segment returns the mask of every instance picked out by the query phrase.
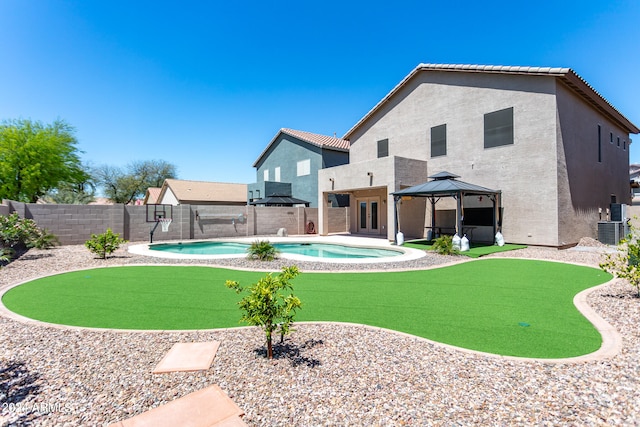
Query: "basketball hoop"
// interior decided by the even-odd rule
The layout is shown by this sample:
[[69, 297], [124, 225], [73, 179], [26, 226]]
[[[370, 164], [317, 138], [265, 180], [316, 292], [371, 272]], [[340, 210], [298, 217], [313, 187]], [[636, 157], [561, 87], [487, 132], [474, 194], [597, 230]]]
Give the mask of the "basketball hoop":
[[172, 220], [171, 218], [161, 218], [157, 221], [161, 224], [162, 230], [162, 232], [168, 232], [170, 224], [171, 224]]

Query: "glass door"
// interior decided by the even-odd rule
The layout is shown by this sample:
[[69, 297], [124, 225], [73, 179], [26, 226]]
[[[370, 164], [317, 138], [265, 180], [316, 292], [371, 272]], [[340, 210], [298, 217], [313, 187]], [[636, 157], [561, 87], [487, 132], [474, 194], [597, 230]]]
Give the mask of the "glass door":
[[380, 197], [369, 197], [367, 198], [363, 198], [357, 199], [358, 213], [358, 233], [369, 234], [379, 234], [379, 205]]

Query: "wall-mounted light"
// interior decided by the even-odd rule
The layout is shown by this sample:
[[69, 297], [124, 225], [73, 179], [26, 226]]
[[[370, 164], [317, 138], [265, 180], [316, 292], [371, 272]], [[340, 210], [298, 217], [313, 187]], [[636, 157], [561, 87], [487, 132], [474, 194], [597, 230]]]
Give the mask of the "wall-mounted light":
[[334, 178], [329, 178], [329, 181], [333, 183], [335, 181]]
[[373, 175], [373, 173], [371, 172], [367, 172], [367, 176], [372, 177]]

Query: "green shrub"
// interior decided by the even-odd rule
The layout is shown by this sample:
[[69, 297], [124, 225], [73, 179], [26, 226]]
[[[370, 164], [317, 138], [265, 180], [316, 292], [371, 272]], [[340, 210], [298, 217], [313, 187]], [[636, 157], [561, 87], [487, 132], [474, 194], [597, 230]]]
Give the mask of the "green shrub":
[[629, 284], [635, 287], [637, 291], [637, 297], [640, 297], [640, 244], [639, 240], [640, 236], [640, 232], [630, 224], [630, 232], [625, 239], [621, 240], [618, 246], [618, 251], [613, 254], [606, 254], [605, 259], [599, 266], [603, 270], [619, 278], [627, 280]]
[[[297, 309], [301, 308], [301, 300], [291, 293], [285, 296], [280, 292], [287, 291], [294, 291], [290, 281], [298, 275], [299, 271], [296, 266], [282, 267], [282, 273], [274, 276], [270, 273], [248, 288], [249, 294], [244, 297], [238, 304], [244, 312], [241, 320], [253, 326], [259, 326], [265, 331], [267, 347], [267, 358], [273, 358], [272, 337], [274, 332], [279, 332], [282, 337], [290, 333], [294, 317]], [[226, 286], [239, 294], [244, 290], [237, 281], [226, 280]]]
[[14, 255], [14, 250], [10, 248], [0, 248], [0, 265], [2, 265], [10, 262]]
[[447, 235], [443, 235], [438, 238], [434, 240], [434, 242], [432, 246], [433, 250], [439, 254], [446, 255], [451, 255], [459, 253], [453, 246], [452, 236]]
[[12, 258], [16, 252], [34, 247], [40, 249], [48, 249], [59, 243], [57, 237], [46, 230], [39, 228], [33, 219], [20, 218], [18, 214], [15, 212], [7, 216], [0, 216], [0, 260], [6, 262]]
[[29, 247], [34, 247], [38, 249], [49, 249], [60, 244], [58, 237], [51, 233], [46, 229], [38, 229], [38, 234], [34, 236], [34, 238], [31, 242], [31, 246]]
[[247, 258], [252, 259], [256, 259], [262, 261], [271, 261], [275, 259], [280, 252], [267, 240], [262, 241], [260, 240], [255, 240], [250, 246], [247, 250], [248, 253]]
[[85, 245], [92, 253], [96, 254], [99, 258], [104, 259], [110, 254], [117, 250], [122, 243], [126, 243], [126, 240], [120, 238], [120, 233], [113, 233], [109, 227], [106, 232], [98, 235], [92, 233], [91, 239], [86, 241]]

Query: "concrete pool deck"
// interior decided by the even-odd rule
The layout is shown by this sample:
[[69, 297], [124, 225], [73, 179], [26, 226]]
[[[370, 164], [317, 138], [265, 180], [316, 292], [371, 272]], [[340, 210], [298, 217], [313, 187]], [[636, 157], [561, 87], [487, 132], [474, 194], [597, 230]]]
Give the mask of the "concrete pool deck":
[[[332, 244], [358, 248], [384, 249], [397, 251], [402, 254], [396, 256], [373, 258], [324, 258], [294, 254], [283, 252], [279, 253], [280, 258], [297, 261], [308, 261], [329, 263], [354, 264], [365, 264], [409, 261], [421, 258], [426, 256], [426, 251], [394, 245], [385, 239], [346, 235], [319, 236], [299, 235], [301, 236], [278, 237], [274, 236], [233, 238], [198, 240], [189, 240], [184, 243], [207, 242], [227, 242], [251, 244], [257, 240], [267, 240], [272, 243], [313, 243]], [[150, 250], [150, 243], [129, 246], [128, 251], [133, 254], [152, 257], [170, 259], [183, 259], [206, 260], [245, 258], [246, 254], [209, 255], [197, 254], [187, 254]], [[153, 244], [166, 243], [178, 243], [175, 241], [157, 242]]]

